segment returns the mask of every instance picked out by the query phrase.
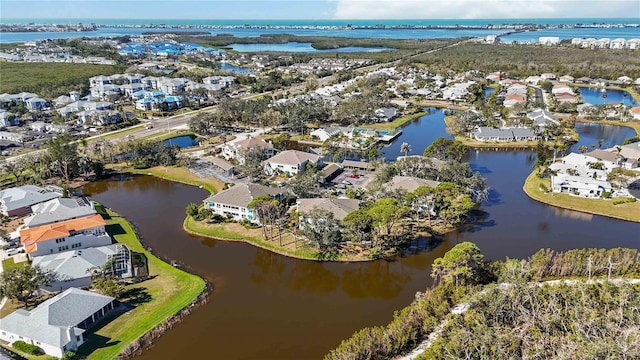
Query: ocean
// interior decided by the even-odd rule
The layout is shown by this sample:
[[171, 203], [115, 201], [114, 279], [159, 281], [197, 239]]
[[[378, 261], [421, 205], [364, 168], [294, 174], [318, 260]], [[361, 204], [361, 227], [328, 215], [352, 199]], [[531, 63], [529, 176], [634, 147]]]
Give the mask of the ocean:
[[[473, 27], [524, 24], [559, 26], [564, 24], [603, 25], [628, 24], [639, 25], [640, 20], [636, 18], [624, 19], [478, 19], [472, 20], [450, 19], [418, 20], [238, 20], [120, 19], [1, 19], [2, 24], [75, 24], [79, 23], [88, 24], [95, 23], [98, 27], [98, 31], [82, 32], [30, 32], [0, 33], [0, 43], [13, 43], [37, 40], [85, 37], [105, 37], [129, 35], [138, 35], [150, 31], [204, 31], [213, 34], [229, 34], [239, 37], [253, 37], [270, 34], [280, 34], [285, 33], [303, 36], [320, 36], [366, 38], [405, 39], [453, 38], [462, 37], [485, 37], [489, 35], [498, 35], [506, 33], [509, 29], [492, 28], [470, 29], [464, 27]], [[623, 38], [627, 39], [640, 37], [640, 27], [592, 27], [590, 28], [554, 28], [513, 34], [503, 37], [503, 42], [537, 42], [539, 36], [558, 36], [561, 40], [577, 37], [612, 38]], [[375, 26], [399, 27], [404, 26], [430, 26], [461, 27], [456, 29], [448, 29], [380, 28]], [[170, 29], [157, 28], [163, 25], [168, 27], [182, 25], [192, 27], [184, 29]], [[366, 29], [344, 29], [349, 25], [356, 27], [377, 27]], [[221, 28], [203, 29], [198, 26], [217, 26]], [[276, 28], [278, 27], [298, 27], [296, 28]], [[241, 28], [246, 25], [252, 26], [247, 28]]]

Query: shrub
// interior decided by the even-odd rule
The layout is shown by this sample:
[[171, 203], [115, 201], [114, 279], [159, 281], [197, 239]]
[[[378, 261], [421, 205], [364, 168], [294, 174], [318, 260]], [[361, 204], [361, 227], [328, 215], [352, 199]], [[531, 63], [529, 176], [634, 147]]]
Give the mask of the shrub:
[[146, 164], [142, 163], [138, 163], [134, 165], [134, 169], [147, 169], [149, 166]]
[[32, 355], [43, 355], [44, 351], [39, 347], [35, 345], [27, 343], [23, 341], [15, 341], [12, 346], [16, 349], [22, 352]]
[[247, 219], [243, 219], [240, 223], [242, 225], [246, 228], [249, 229], [255, 229], [260, 228], [260, 226], [256, 224], [253, 223]]
[[636, 198], [632, 197], [628, 198], [621, 198], [615, 199], [612, 201], [613, 205], [618, 205], [628, 203], [632, 203], [636, 201]]
[[606, 192], [606, 191], [602, 193], [602, 197], [605, 198], [609, 198], [611, 196], [611, 192]]

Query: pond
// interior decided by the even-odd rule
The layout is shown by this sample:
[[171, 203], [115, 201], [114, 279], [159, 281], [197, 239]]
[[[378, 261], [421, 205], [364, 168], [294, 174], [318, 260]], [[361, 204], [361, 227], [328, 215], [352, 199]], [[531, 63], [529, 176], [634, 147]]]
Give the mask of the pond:
[[610, 90], [602, 91], [605, 89], [601, 88], [579, 87], [579, 91], [583, 98], [585, 103], [596, 105], [622, 103], [626, 106], [638, 106], [638, 105], [634, 98], [626, 91], [614, 90]]
[[220, 65], [220, 69], [222, 70], [229, 71], [233, 72], [237, 74], [252, 74], [254, 73], [251, 69], [243, 67], [240, 67], [232, 64], [226, 63], [221, 63]]
[[[188, 235], [182, 229], [184, 209], [189, 202], [198, 203], [208, 195], [204, 190], [147, 176], [127, 177], [88, 184], [83, 190], [90, 197], [112, 208], [135, 223], [147, 245], [155, 252], [176, 261], [215, 284], [215, 289], [209, 303], [197, 309], [180, 324], [167, 333], [138, 359], [181, 359], [187, 354], [192, 358], [254, 359], [319, 359], [342, 340], [362, 327], [389, 323], [394, 312], [410, 303], [416, 291], [422, 291], [432, 283], [429, 277], [432, 262], [460, 241], [475, 241], [488, 259], [521, 258], [547, 247], [559, 250], [587, 247], [638, 247], [638, 224], [554, 208], [534, 201], [523, 194], [522, 185], [536, 160], [533, 151], [508, 150], [504, 151], [471, 151], [468, 158], [473, 168], [486, 176], [491, 189], [489, 198], [474, 215], [474, 222], [448, 235], [439, 243], [420, 242], [421, 247], [405, 256], [390, 260], [361, 263], [328, 263], [291, 259], [242, 243], [232, 243]], [[442, 110], [434, 109], [431, 114], [409, 124], [392, 149], [405, 141], [411, 143], [416, 154], [439, 136], [445, 136]], [[602, 130], [605, 141], [612, 142], [616, 132]]]
[[234, 50], [240, 52], [372, 52], [393, 51], [396, 49], [384, 48], [347, 47], [343, 47], [335, 49], [325, 49], [319, 50], [312, 47], [311, 43], [291, 42], [280, 44], [232, 44], [228, 46]]
[[162, 142], [167, 146], [177, 145], [180, 148], [186, 148], [198, 145], [198, 142], [196, 137], [191, 135], [182, 135], [184, 136], [179, 136], [165, 140]]

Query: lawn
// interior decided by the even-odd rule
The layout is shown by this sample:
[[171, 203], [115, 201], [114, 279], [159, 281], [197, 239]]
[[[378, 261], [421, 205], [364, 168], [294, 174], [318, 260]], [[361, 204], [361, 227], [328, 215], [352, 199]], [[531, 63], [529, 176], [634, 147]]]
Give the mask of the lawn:
[[146, 174], [173, 181], [195, 186], [201, 187], [207, 190], [211, 193], [216, 193], [224, 188], [224, 184], [219, 180], [212, 178], [200, 178], [184, 167], [170, 167], [158, 166], [153, 168], [143, 169], [139, 169], [127, 168], [120, 171], [138, 174]]
[[111, 321], [89, 335], [86, 345], [81, 346], [78, 353], [88, 359], [113, 359], [123, 350], [135, 340], [190, 304], [205, 289], [205, 282], [199, 277], [185, 272], [162, 261], [144, 249], [140, 243], [130, 223], [115, 213], [98, 205], [97, 208], [107, 222], [107, 230], [117, 242], [125, 244], [133, 251], [143, 254], [147, 257], [151, 279], [137, 284], [129, 285], [127, 289], [132, 293], [136, 293], [135, 308]]
[[2, 265], [3, 269], [4, 272], [8, 272], [14, 269], [20, 269], [30, 264], [29, 261], [24, 261], [16, 263], [14, 261], [14, 257], [10, 257], [2, 261]]
[[542, 184], [547, 190], [551, 188], [549, 179], [543, 179], [539, 178], [534, 170], [528, 177], [525, 182], [523, 189], [527, 195], [533, 199], [544, 203], [562, 208], [598, 215], [636, 222], [640, 222], [640, 201], [617, 205], [613, 205], [612, 200], [598, 199], [590, 199], [567, 195], [568, 194], [546, 193], [540, 189]]
[[269, 241], [263, 240], [262, 229], [245, 229], [242, 225], [235, 223], [209, 224], [200, 221], [196, 221], [191, 217], [187, 217], [184, 222], [183, 226], [186, 231], [191, 234], [205, 236], [228, 241], [239, 241], [246, 242], [264, 249], [272, 251], [279, 254], [300, 259], [317, 260], [316, 252], [298, 242], [294, 245], [293, 237], [288, 234], [283, 236], [283, 246], [280, 246], [278, 240]]

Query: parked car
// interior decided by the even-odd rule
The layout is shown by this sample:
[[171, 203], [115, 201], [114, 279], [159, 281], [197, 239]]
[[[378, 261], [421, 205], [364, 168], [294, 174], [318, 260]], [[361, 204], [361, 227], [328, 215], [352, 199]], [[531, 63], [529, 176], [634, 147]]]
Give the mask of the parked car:
[[349, 175], [349, 178], [357, 179], [360, 177], [356, 174], [353, 174]]
[[11, 248], [5, 251], [5, 252], [7, 256], [12, 256], [21, 253], [22, 253], [26, 250], [22, 247], [17, 247], [19, 248]]

